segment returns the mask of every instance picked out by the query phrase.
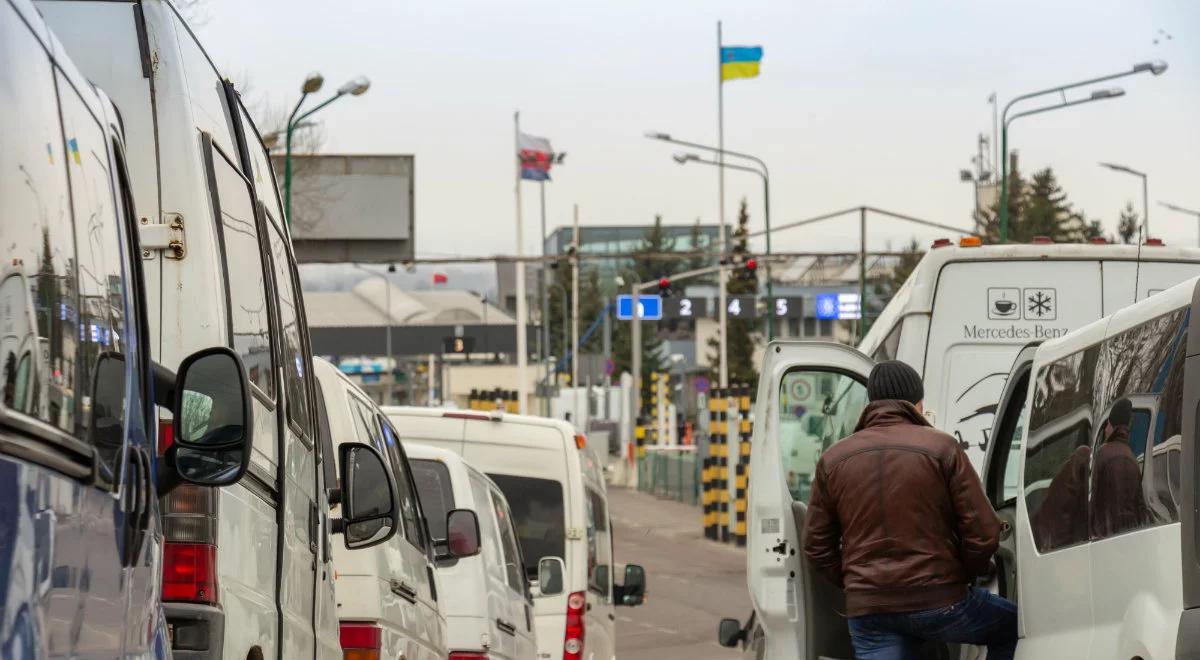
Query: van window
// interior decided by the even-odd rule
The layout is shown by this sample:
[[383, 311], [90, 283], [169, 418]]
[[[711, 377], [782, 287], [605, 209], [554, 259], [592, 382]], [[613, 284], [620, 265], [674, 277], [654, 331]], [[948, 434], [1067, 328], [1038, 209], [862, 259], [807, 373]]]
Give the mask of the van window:
[[866, 386], [853, 376], [832, 371], [799, 369], [785, 373], [781, 386], [779, 412], [779, 438], [782, 463], [789, 492], [796, 501], [808, 501], [815, 467], [820, 455], [834, 443], [851, 434], [867, 401]]
[[[1178, 521], [1178, 492], [1171, 490], [1170, 455], [1181, 437], [1181, 415], [1187, 330], [1190, 310], [1177, 310], [1107, 339], [1104, 343], [1097, 389], [1104, 412], [1093, 445], [1089, 526], [1092, 539], [1099, 539], [1150, 526]], [[1142, 483], [1147, 480], [1151, 481], [1149, 490]]]
[[491, 492], [491, 500], [499, 530], [507, 580], [509, 587], [514, 591], [520, 594], [524, 594], [525, 586], [525, 573], [527, 569], [523, 570], [521, 557], [514, 534], [512, 516], [504, 502], [496, 493]]
[[218, 218], [222, 239], [233, 346], [244, 362], [250, 382], [270, 401], [275, 397], [274, 374], [271, 345], [270, 316], [262, 251], [254, 204], [249, 185], [229, 159], [214, 145], [211, 151], [211, 167], [213, 207]]
[[533, 571], [542, 557], [556, 557], [565, 559], [565, 518], [563, 485], [556, 480], [496, 474], [488, 474], [505, 496], [511, 510], [522, 554]]
[[275, 278], [277, 298], [281, 328], [281, 345], [282, 366], [288, 419], [302, 433], [310, 437], [312, 428], [310, 399], [307, 384], [309, 374], [301, 336], [299, 301], [286, 241], [268, 216], [268, 234], [270, 241], [270, 249]]
[[0, 272], [0, 398], [7, 409], [36, 418], [70, 434], [75, 430], [75, 400], [79, 338], [75, 295], [74, 242], [66, 170], [71, 153], [61, 132], [51, 65], [44, 49], [21, 21], [0, 21], [0, 57], [19, 71], [42, 71], [23, 78], [20, 85], [0, 84], [0, 104], [6, 116], [26, 118], [30, 123], [41, 122], [37, 130], [15, 130], [18, 125], [8, 121], [1, 125], [3, 146], [0, 150], [0, 226], [4, 249]]
[[381, 417], [377, 417], [383, 435], [386, 455], [390, 458], [396, 479], [400, 497], [401, 509], [400, 513], [404, 523], [406, 539], [419, 549], [426, 550], [426, 543], [417, 496], [411, 473], [398, 436], [387, 422]]
[[79, 338], [78, 352], [79, 382], [82, 386], [79, 425], [84, 440], [96, 448], [99, 481], [108, 485], [115, 483], [122, 458], [127, 377], [134, 365], [127, 365], [125, 276], [119, 223], [104, 131], [72, 86], [60, 80], [59, 85], [64, 135], [67, 142], [67, 162], [75, 219], [75, 247], [77, 276], [73, 288], [79, 299], [77, 318]]
[[455, 507], [451, 478], [447, 466], [440, 461], [427, 459], [416, 459], [410, 461], [413, 477], [427, 522], [430, 534], [433, 539], [447, 539], [446, 516]]
[[1085, 542], [1088, 538], [1087, 519], [1089, 444], [1093, 434], [1093, 386], [1100, 354], [1100, 346], [1093, 346], [1040, 367], [1036, 376], [1029, 423], [1023, 487], [1034, 538], [1039, 551], [1044, 552]]
[[607, 598], [609, 594], [610, 574], [612, 563], [612, 547], [606, 507], [604, 498], [594, 490], [588, 487], [587, 492], [588, 542], [588, 588]]
[[261, 136], [239, 99], [238, 106], [238, 111], [247, 145], [251, 168], [250, 177], [259, 200], [267, 208], [271, 218], [282, 220], [283, 216], [277, 186], [269, 160], [261, 142]]

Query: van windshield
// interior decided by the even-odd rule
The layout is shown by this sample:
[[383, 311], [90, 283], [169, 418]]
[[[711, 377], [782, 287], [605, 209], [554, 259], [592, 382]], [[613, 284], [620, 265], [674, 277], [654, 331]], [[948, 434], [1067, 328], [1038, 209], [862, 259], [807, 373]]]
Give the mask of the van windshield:
[[565, 558], [565, 524], [563, 487], [561, 483], [554, 480], [494, 474], [488, 474], [490, 478], [498, 485], [509, 503], [527, 569], [536, 573], [537, 563], [544, 557]]
[[441, 540], [447, 538], [446, 523], [447, 512], [455, 508], [450, 476], [446, 465], [440, 461], [425, 459], [410, 459], [410, 465], [424, 514], [425, 514], [430, 535], [435, 539]]

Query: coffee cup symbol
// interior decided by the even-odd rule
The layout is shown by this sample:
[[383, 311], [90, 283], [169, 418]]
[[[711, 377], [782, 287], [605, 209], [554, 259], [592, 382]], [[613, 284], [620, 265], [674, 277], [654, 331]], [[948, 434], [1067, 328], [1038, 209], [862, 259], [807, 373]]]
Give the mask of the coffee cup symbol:
[[1011, 316], [1015, 314], [1017, 310], [1017, 304], [1013, 301], [1000, 299], [993, 301], [993, 307], [996, 314], [1000, 316]]

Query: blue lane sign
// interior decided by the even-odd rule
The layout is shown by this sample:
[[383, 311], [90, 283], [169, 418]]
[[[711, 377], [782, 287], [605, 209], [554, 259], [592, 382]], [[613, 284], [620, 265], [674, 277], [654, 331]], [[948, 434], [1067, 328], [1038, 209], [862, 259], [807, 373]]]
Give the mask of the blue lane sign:
[[[662, 297], [654, 294], [639, 294], [640, 317], [644, 320], [661, 320], [663, 313]], [[622, 294], [617, 296], [616, 312], [618, 320], [630, 320], [634, 319], [633, 306], [633, 298], [631, 294]]]
[[826, 320], [833, 320], [838, 319], [839, 306], [838, 293], [816, 294], [815, 315], [817, 319]]
[[861, 317], [861, 305], [859, 293], [828, 293], [816, 295], [815, 315], [817, 319], [826, 320], [855, 320]]

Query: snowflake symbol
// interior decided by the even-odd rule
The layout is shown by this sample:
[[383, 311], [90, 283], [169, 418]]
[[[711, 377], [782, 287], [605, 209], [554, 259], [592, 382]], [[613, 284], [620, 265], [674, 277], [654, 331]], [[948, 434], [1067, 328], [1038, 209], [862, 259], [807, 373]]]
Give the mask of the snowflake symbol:
[[1050, 312], [1053, 299], [1044, 292], [1039, 291], [1030, 295], [1027, 301], [1029, 305], [1029, 312], [1034, 314], [1040, 317], [1044, 316]]

